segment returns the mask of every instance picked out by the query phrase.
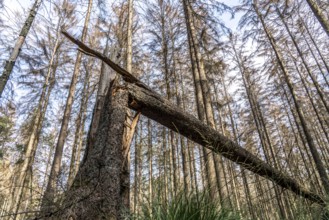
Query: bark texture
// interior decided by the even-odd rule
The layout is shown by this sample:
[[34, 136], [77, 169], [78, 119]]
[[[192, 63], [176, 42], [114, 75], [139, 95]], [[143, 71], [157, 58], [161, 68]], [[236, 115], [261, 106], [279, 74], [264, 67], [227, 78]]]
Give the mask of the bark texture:
[[[109, 88], [110, 82], [116, 78], [116, 74], [103, 62], [102, 61], [101, 70], [101, 71], [97, 93], [96, 100], [93, 112], [92, 121], [89, 130], [88, 134], [86, 150], [84, 154], [84, 158], [82, 162], [83, 163], [88, 156], [89, 148], [90, 150], [94, 147], [92, 145], [95, 141], [95, 139], [97, 131], [99, 124], [100, 117], [103, 105], [104, 105], [105, 97]], [[117, 61], [116, 59], [117, 53], [118, 51], [114, 48], [109, 49], [108, 43], [108, 41], [105, 49], [103, 54], [107, 55], [109, 51], [111, 56], [112, 60]]]
[[[125, 158], [124, 157], [123, 171], [124, 177], [123, 181], [128, 183], [128, 187], [129, 186], [130, 174], [130, 147], [135, 131], [136, 126], [138, 122], [140, 113], [139, 115], [138, 113], [132, 120], [130, 110], [127, 110], [127, 117], [125, 123], [125, 138], [123, 144], [123, 150], [122, 148]], [[129, 73], [130, 72], [132, 71], [132, 44], [133, 22], [133, 0], [129, 0], [128, 3], [128, 7], [127, 40], [127, 48], [126, 67]], [[127, 187], [123, 194], [125, 206], [129, 207], [130, 205], [130, 189], [131, 188]]]
[[129, 182], [124, 182], [125, 178], [122, 172], [124, 157], [122, 149], [124, 138], [124, 122], [126, 118], [126, 114], [128, 98], [127, 92], [117, 87], [111, 87], [106, 97], [102, 113], [101, 112], [100, 122], [94, 144], [84, 164], [80, 167], [72, 186], [67, 193], [62, 207], [41, 217], [41, 219], [82, 219], [123, 219], [124, 211], [129, 208], [125, 206], [124, 198], [122, 194], [129, 186]]

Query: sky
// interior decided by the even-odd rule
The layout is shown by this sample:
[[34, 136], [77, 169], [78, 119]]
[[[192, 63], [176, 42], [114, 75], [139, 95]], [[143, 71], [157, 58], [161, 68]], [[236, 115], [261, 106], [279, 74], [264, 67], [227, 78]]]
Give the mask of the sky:
[[15, 11], [21, 12], [23, 11], [22, 9], [28, 10], [32, 5], [34, 1], [28, 0], [4, 0], [4, 4], [6, 12], [10, 14], [14, 14]]
[[[4, 0], [4, 4], [6, 9], [6, 12], [12, 15], [15, 11], [19, 12], [23, 12], [23, 10], [27, 11], [28, 10], [31, 8], [34, 2], [34, 0]], [[227, 26], [228, 27], [235, 31], [240, 15], [236, 15], [234, 19], [233, 18], [232, 20], [230, 15], [226, 13], [222, 18], [222, 19]], [[239, 4], [239, 0], [223, 0], [222, 2], [225, 4], [229, 6], [235, 6]]]
[[[24, 22], [29, 11], [35, 1], [36, 0], [4, 0], [4, 12], [5, 12], [2, 16], [2, 17], [7, 18], [6, 24], [8, 22], [14, 24], [11, 26], [16, 27], [17, 22], [20, 22], [23, 26], [23, 22]], [[229, 13], [225, 13], [221, 18], [221, 19], [227, 27], [231, 29], [232, 29], [234, 33], [236, 31], [236, 27], [239, 20], [240, 15], [236, 15], [234, 19], [231, 19], [231, 15]], [[16, 83], [13, 83], [15, 93], [15, 99], [19, 100], [20, 98], [21, 97], [25, 95], [25, 92], [24, 92], [17, 87]], [[239, 0], [225, 0], [227, 1], [222, 1], [229, 6], [235, 6], [239, 4]], [[44, 0], [44, 4], [45, 3], [49, 4], [52, 0]], [[13, 41], [16, 37], [17, 36], [13, 36]], [[20, 118], [19, 120], [24, 120], [24, 118]], [[93, 3], [96, 4], [97, 0]], [[19, 15], [19, 14], [24, 16], [16, 16]], [[111, 1], [116, 1], [114, 0], [108, 0]], [[38, 15], [41, 16], [43, 15]], [[36, 25], [38, 24], [33, 24]], [[9, 52], [8, 55], [9, 57]], [[20, 124], [22, 123], [17, 123]]]
[[[6, 24], [8, 22], [13, 24], [13, 27], [17, 26], [17, 22], [21, 22], [23, 24], [24, 20], [25, 20], [27, 15], [35, 0], [4, 0], [4, 13], [2, 17], [7, 18]], [[228, 13], [226, 13], [222, 15], [220, 19], [222, 20], [224, 24], [234, 32], [236, 32], [236, 28], [240, 17], [240, 15], [235, 15], [234, 19], [232, 19], [231, 15]], [[239, 4], [239, 0], [223, 0], [222, 2], [227, 5], [230, 6], [235, 6]], [[42, 4], [48, 3], [54, 0], [44, 0]], [[9, 34], [14, 38], [10, 40], [14, 41], [16, 38], [15, 34]], [[107, 0], [110, 2], [116, 1], [114, 0]], [[16, 87], [14, 91], [18, 91]], [[95, 5], [97, 1], [94, 1]], [[138, 3], [134, 5], [138, 6]], [[24, 15], [22, 16], [16, 16], [18, 15]], [[5, 56], [9, 56], [9, 52], [8, 54]]]

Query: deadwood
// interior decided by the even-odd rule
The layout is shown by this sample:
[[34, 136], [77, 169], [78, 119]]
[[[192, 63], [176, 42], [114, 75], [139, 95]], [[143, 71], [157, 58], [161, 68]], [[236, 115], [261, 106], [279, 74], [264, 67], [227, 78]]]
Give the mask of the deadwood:
[[229, 139], [219, 133], [210, 127], [204, 124], [193, 116], [179, 109], [173, 105], [167, 100], [154, 93], [132, 84], [128, 84], [129, 100], [129, 107], [135, 110], [165, 126], [177, 132], [195, 142], [237, 163], [243, 167], [274, 182], [282, 187], [290, 190], [297, 194], [321, 205], [324, 205], [324, 200], [318, 195], [309, 191], [300, 185], [293, 179], [278, 170], [275, 169]]
[[122, 151], [122, 147], [124, 143], [124, 131], [128, 98], [127, 91], [116, 86], [112, 83], [107, 93], [100, 117], [100, 123], [96, 135], [95, 140], [86, 160], [80, 167], [77, 173], [72, 185], [65, 194], [65, 198], [60, 207], [55, 207], [47, 208], [48, 212], [41, 212], [37, 219], [67, 219], [71, 220], [86, 219], [125, 219], [123, 215], [129, 210], [125, 201], [124, 194], [129, 186], [129, 183], [125, 177], [125, 173], [123, 173], [124, 155]]
[[90, 48], [78, 40], [70, 36], [66, 31], [62, 33], [72, 41], [79, 46], [80, 50], [88, 55], [94, 56], [100, 59], [106, 63], [118, 73], [123, 76], [123, 79], [130, 83], [127, 87], [129, 94], [129, 107], [136, 111], [140, 112], [147, 117], [154, 120], [163, 125], [177, 132], [195, 142], [237, 163], [243, 167], [251, 171], [272, 181], [280, 186], [293, 192], [309, 200], [324, 206], [325, 202], [320, 196], [310, 191], [299, 184], [292, 178], [267, 164], [231, 140], [222, 135], [209, 126], [204, 124], [193, 116], [181, 110], [173, 105], [167, 100], [163, 98], [140, 81], [130, 73], [122, 68], [100, 53]]
[[61, 32], [72, 42], [78, 46], [79, 46], [79, 50], [83, 53], [90, 56], [96, 57], [103, 61], [103, 62], [107, 64], [115, 71], [122, 76], [125, 81], [130, 83], [134, 83], [146, 89], [151, 91], [151, 89], [126, 70], [120, 66], [115, 63], [107, 57], [105, 56], [101, 53], [89, 47], [79, 40], [73, 37], [65, 31]]

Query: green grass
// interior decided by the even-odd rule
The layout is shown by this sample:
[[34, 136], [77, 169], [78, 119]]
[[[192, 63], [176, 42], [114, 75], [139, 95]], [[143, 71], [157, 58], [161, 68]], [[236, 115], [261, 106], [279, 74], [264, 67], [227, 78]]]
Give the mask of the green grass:
[[212, 202], [207, 196], [203, 195], [191, 195], [187, 196], [182, 193], [178, 195], [170, 201], [164, 202], [157, 200], [152, 201], [151, 205], [147, 204], [142, 204], [140, 213], [131, 219], [156, 220], [236, 220], [240, 219], [239, 215], [228, 209], [220, 208], [219, 202]]

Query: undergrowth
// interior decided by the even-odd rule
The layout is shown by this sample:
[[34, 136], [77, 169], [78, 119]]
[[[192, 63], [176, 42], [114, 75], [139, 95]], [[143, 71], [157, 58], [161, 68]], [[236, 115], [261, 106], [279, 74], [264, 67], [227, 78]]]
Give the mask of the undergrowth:
[[146, 203], [141, 205], [141, 209], [138, 215], [135, 216], [131, 219], [142, 220], [205, 220], [239, 220], [240, 218], [238, 214], [226, 208], [221, 207], [218, 202], [212, 202], [209, 196], [203, 195], [198, 195], [194, 194], [190, 195], [185, 195], [184, 193], [180, 193], [170, 200], [165, 202], [160, 200], [159, 198], [153, 200], [150, 204]]

